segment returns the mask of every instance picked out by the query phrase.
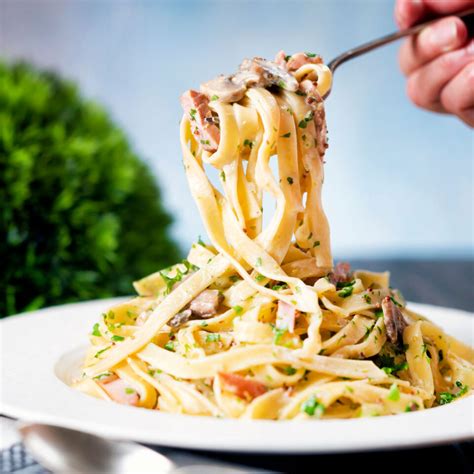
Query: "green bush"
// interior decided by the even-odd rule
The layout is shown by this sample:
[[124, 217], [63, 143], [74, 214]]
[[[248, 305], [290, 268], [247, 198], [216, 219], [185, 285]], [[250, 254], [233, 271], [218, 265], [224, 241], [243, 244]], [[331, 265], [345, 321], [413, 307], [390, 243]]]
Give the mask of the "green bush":
[[60, 303], [131, 293], [131, 281], [179, 260], [179, 250], [169, 237], [170, 216], [163, 210], [159, 190], [148, 168], [132, 151], [123, 133], [99, 106], [81, 98], [75, 86], [52, 73], [40, 71], [27, 64], [10, 64], [0, 63], [0, 316]]

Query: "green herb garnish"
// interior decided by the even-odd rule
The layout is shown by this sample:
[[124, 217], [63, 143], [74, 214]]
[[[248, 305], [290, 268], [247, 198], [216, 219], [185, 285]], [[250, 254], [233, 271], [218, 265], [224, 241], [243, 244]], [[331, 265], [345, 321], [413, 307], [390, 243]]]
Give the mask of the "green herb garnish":
[[164, 346], [165, 349], [169, 351], [174, 352], [175, 350], [174, 343], [172, 341], [168, 341]]
[[243, 143], [244, 146], [248, 146], [251, 150], [252, 149], [254, 144], [251, 140], [247, 139], [245, 139]]
[[217, 342], [221, 341], [220, 340], [220, 334], [216, 333], [208, 333], [206, 337], [206, 343]]
[[310, 121], [313, 120], [314, 116], [314, 112], [313, 111], [309, 111], [304, 118], [299, 122], [298, 127], [301, 128], [305, 129]]
[[109, 346], [103, 349], [98, 351], [94, 356], [94, 358], [97, 358], [103, 353], [111, 348], [111, 346]]
[[318, 402], [318, 401], [315, 395], [313, 395], [305, 401], [301, 406], [301, 411], [309, 415], [310, 416], [315, 416], [320, 419], [325, 410], [325, 406]]
[[388, 396], [387, 394], [387, 399], [393, 401], [398, 401], [400, 398], [400, 392], [397, 385], [396, 384], [392, 384], [389, 391]]
[[99, 329], [99, 323], [95, 323], [93, 327], [92, 334], [94, 336], [101, 337], [101, 333]]

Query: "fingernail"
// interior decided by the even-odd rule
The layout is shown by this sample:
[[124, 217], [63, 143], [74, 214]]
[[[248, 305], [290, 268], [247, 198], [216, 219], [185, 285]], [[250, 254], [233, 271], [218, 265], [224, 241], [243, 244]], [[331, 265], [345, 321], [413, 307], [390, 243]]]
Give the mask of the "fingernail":
[[432, 45], [444, 52], [450, 51], [457, 46], [458, 29], [457, 24], [454, 20], [449, 22], [445, 22], [433, 27], [430, 27], [426, 30], [425, 30], [427, 38]]

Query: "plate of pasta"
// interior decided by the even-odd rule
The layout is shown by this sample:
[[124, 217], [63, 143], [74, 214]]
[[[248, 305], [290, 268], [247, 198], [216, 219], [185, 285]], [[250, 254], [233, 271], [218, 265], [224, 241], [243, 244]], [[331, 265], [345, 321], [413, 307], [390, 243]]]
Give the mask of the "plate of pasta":
[[[409, 446], [472, 438], [472, 387], [474, 383], [472, 325], [469, 312], [406, 303], [401, 292], [390, 286], [390, 273], [353, 270], [348, 263], [334, 264], [331, 251], [329, 225], [321, 203], [327, 135], [323, 98], [331, 86], [331, 72], [316, 53], [278, 54], [274, 61], [256, 58], [244, 60], [235, 74], [218, 77], [182, 94], [183, 117], [179, 131], [186, 177], [208, 237], [193, 244], [185, 260], [136, 281], [134, 298], [88, 302], [51, 308], [2, 322], [5, 384], [1, 397], [5, 414], [71, 427], [109, 436], [180, 447], [234, 451], [273, 452], [329, 452]], [[274, 199], [274, 208], [263, 207], [263, 199]], [[218, 179], [210, 179], [209, 168], [217, 170]]]

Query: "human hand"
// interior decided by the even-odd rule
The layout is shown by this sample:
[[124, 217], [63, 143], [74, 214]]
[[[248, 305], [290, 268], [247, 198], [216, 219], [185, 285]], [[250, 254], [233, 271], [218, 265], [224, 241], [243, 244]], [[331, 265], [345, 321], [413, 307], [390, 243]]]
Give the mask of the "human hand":
[[[474, 39], [468, 37], [468, 29], [462, 20], [453, 15], [440, 20], [417, 35], [409, 38], [404, 42], [400, 50], [399, 59], [401, 70], [407, 77], [407, 93], [411, 100], [418, 106], [433, 111], [456, 115], [468, 125], [474, 128]], [[474, 0], [396, 0], [395, 17], [400, 28], [407, 28], [431, 16], [442, 15], [458, 12], [474, 6]]]

